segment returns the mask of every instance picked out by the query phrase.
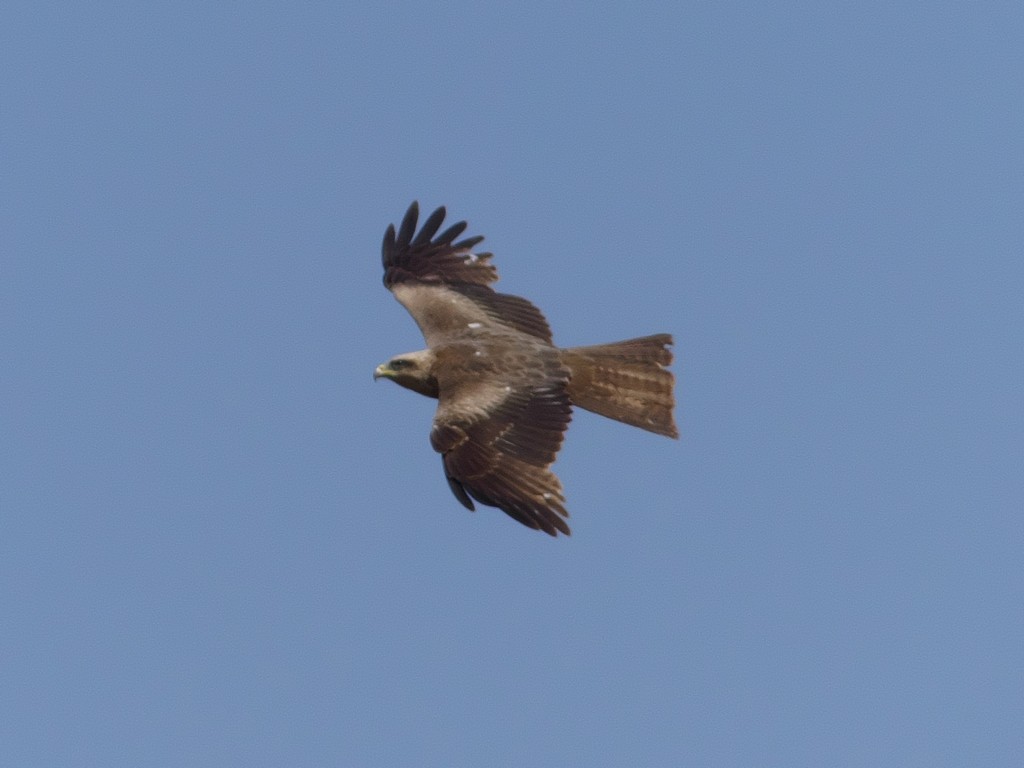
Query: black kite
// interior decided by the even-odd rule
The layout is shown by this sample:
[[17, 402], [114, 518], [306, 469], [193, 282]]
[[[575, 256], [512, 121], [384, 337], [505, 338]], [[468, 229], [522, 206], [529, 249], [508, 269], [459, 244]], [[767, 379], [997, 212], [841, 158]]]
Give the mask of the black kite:
[[395, 357], [375, 369], [374, 378], [383, 377], [439, 401], [430, 436], [432, 447], [442, 455], [445, 476], [457, 500], [473, 511], [473, 500], [499, 508], [524, 525], [553, 535], [570, 533], [561, 485], [551, 470], [575, 406], [675, 439], [673, 377], [666, 367], [672, 362], [671, 335], [660, 334], [603, 345], [562, 349], [554, 346], [548, 322], [535, 306], [521, 297], [498, 293], [488, 286], [499, 278], [489, 253], [475, 253], [471, 250], [485, 238], [478, 236], [457, 240], [468, 225], [460, 221], [437, 235], [446, 214], [443, 206], [432, 213], [417, 234], [418, 204], [412, 203], [399, 228], [388, 227], [383, 242], [384, 284], [413, 316], [426, 341], [428, 349]]

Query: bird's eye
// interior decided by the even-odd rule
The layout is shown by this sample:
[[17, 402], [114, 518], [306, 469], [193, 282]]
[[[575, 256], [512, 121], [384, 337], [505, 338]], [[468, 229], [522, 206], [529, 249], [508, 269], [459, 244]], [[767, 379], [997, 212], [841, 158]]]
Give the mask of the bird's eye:
[[391, 370], [400, 370], [404, 369], [408, 367], [408, 361], [399, 359], [391, 361], [390, 366]]

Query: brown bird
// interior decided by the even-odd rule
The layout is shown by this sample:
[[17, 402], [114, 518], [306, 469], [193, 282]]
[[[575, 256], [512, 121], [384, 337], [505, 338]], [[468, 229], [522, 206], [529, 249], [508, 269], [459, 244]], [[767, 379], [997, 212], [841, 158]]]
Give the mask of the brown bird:
[[499, 278], [490, 253], [473, 253], [483, 236], [458, 239], [468, 225], [463, 220], [437, 234], [446, 215], [444, 206], [431, 213], [417, 234], [418, 203], [412, 202], [397, 232], [392, 224], [385, 232], [382, 249], [385, 285], [414, 318], [426, 341], [428, 349], [397, 356], [377, 367], [373, 378], [387, 377], [404, 387], [439, 400], [429, 440], [442, 457], [444, 472], [454, 496], [472, 512], [475, 501], [497, 507], [522, 524], [552, 535], [570, 534], [561, 483], [550, 469], [563, 440], [574, 405], [645, 430], [677, 438], [673, 412], [672, 335], [660, 334], [602, 345], [561, 349], [553, 345], [550, 327], [542, 314], [529, 300], [496, 292], [488, 286]]

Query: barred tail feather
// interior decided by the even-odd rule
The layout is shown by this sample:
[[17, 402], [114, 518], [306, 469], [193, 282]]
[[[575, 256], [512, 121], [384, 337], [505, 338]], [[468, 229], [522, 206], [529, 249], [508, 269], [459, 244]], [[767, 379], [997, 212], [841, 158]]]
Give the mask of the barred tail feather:
[[670, 347], [674, 343], [670, 334], [658, 334], [650, 336], [602, 345], [562, 349], [562, 360], [572, 372], [567, 391], [573, 404], [606, 417], [659, 434], [675, 438], [678, 434], [673, 415], [674, 401], [674, 376], [667, 368], [674, 359]]

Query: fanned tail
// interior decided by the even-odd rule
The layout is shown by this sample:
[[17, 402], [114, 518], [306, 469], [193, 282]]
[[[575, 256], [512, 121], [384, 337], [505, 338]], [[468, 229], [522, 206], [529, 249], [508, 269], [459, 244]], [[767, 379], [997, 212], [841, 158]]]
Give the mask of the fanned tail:
[[677, 438], [678, 434], [673, 415], [674, 401], [674, 376], [667, 368], [674, 359], [670, 348], [673, 342], [670, 334], [658, 334], [608, 344], [562, 349], [562, 359], [572, 372], [567, 391], [573, 404], [606, 417], [659, 434]]

